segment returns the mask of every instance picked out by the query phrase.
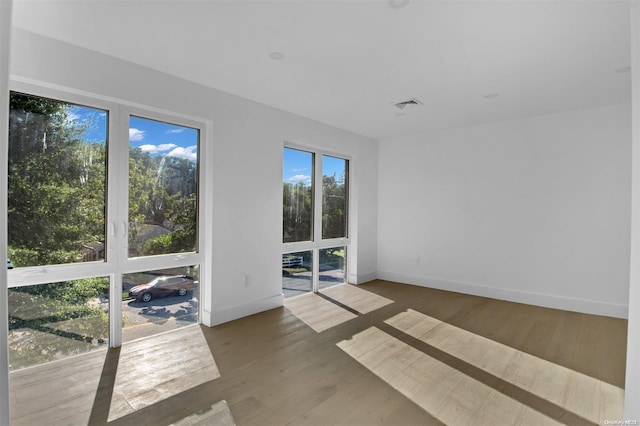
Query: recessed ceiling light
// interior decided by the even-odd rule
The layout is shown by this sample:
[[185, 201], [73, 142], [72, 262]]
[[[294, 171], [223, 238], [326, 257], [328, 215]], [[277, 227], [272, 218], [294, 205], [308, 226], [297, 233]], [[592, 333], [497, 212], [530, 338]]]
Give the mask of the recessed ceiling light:
[[285, 55], [281, 52], [276, 51], [269, 53], [269, 57], [274, 60], [278, 60], [277, 61], [285, 59]]
[[630, 71], [631, 69], [631, 67], [630, 66], [626, 66], [615, 70], [616, 73], [626, 73]]
[[408, 5], [409, 1], [410, 0], [388, 0], [388, 3], [389, 7], [396, 9], [399, 9], [404, 7]]
[[492, 93], [488, 94], [481, 96], [486, 99], [494, 99], [498, 97], [500, 95], [497, 93]]

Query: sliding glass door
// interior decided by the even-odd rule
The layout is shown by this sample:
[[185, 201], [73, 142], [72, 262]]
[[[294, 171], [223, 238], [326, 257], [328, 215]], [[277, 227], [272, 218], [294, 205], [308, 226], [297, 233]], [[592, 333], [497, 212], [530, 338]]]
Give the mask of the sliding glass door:
[[199, 154], [204, 128], [201, 122], [39, 88], [26, 87], [11, 93], [9, 129], [8, 218], [9, 338], [11, 369], [20, 368], [130, 340], [199, 321], [200, 272], [204, 261], [203, 228], [199, 184], [202, 180]]
[[346, 261], [349, 244], [348, 233], [348, 216], [349, 194], [348, 188], [349, 160], [335, 155], [305, 148], [285, 147], [283, 153], [283, 251], [282, 260], [283, 294], [288, 297], [317, 291], [346, 281]]

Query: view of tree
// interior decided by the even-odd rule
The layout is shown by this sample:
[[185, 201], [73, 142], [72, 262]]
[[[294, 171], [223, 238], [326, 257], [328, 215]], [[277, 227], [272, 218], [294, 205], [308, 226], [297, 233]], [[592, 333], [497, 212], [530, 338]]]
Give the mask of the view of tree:
[[[130, 257], [196, 251], [197, 219], [197, 164], [186, 159], [174, 157], [153, 157], [148, 153], [132, 147], [129, 156], [129, 253]], [[166, 228], [167, 233], [148, 238], [144, 237], [151, 232], [151, 226]]]
[[9, 253], [15, 266], [29, 266], [77, 262], [82, 245], [104, 240], [105, 160], [106, 149], [105, 144], [85, 141], [81, 136], [87, 125], [72, 125], [69, 119], [69, 105], [61, 102], [12, 93], [10, 119], [8, 193], [8, 241]]
[[[9, 152], [8, 214], [9, 231], [8, 240], [9, 254], [15, 267], [69, 263], [91, 260], [100, 260], [102, 256], [83, 258], [83, 249], [105, 243], [106, 169], [106, 141], [89, 141], [82, 135], [92, 123], [74, 121], [72, 104], [18, 93], [11, 93]], [[162, 253], [194, 251], [196, 246], [197, 202], [197, 164], [187, 159], [153, 155], [131, 146], [129, 158], [129, 207], [131, 256], [158, 254], [158, 244], [148, 244], [157, 247], [146, 254], [144, 246], [153, 238], [171, 239]], [[153, 226], [160, 228], [160, 235], [144, 235]], [[106, 128], [101, 132], [106, 139]], [[163, 229], [170, 236], [165, 238]]]
[[346, 237], [347, 227], [347, 187], [344, 174], [338, 178], [334, 175], [332, 176], [323, 176], [323, 182], [322, 235], [323, 239]]
[[[301, 182], [294, 183], [283, 182], [283, 242], [312, 241], [312, 199], [313, 195], [312, 186]], [[331, 176], [323, 176], [322, 230], [322, 239], [345, 237], [347, 229], [347, 189], [346, 180], [344, 174], [337, 178], [335, 174]]]
[[[91, 114], [107, 114], [103, 111], [44, 98], [12, 92], [10, 97], [8, 199], [8, 253], [15, 268], [104, 260], [107, 171], [107, 120], [100, 121], [102, 129], [95, 130], [96, 122], [91, 121]], [[18, 287], [9, 289], [10, 358], [11, 368], [18, 368], [107, 343], [109, 326], [106, 300], [109, 292], [109, 280], [105, 278], [90, 278], [78, 280]], [[130, 255], [135, 256], [194, 251], [196, 246], [197, 224], [197, 163], [184, 158], [154, 155], [134, 147], [129, 147], [129, 187]], [[81, 118], [77, 115], [80, 110], [86, 115]]]
[[109, 332], [108, 310], [100, 306], [105, 304], [100, 302], [108, 292], [109, 280], [105, 278], [86, 279], [14, 288], [8, 290], [10, 368], [15, 369], [53, 360], [62, 355], [75, 354], [108, 344]]
[[310, 241], [312, 238], [312, 189], [310, 185], [305, 185], [303, 181], [295, 184], [289, 183], [283, 183], [283, 242]]

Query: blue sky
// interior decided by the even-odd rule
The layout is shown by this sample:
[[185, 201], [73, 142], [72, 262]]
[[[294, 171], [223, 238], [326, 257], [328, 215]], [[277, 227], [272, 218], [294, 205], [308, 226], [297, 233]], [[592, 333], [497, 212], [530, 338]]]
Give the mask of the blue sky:
[[[198, 130], [182, 126], [132, 116], [130, 119], [129, 140], [131, 146], [139, 148], [153, 156], [162, 155], [184, 158], [193, 161], [197, 161]], [[83, 133], [84, 139], [92, 142], [105, 143], [107, 138], [107, 111], [81, 106], [73, 105], [68, 110], [68, 120], [88, 127]]]
[[82, 134], [83, 138], [88, 141], [100, 143], [106, 143], [107, 135], [107, 112], [102, 110], [73, 105], [67, 111], [67, 120], [82, 125], [88, 125], [87, 129]]
[[[295, 149], [285, 148], [284, 151], [283, 183], [294, 183], [302, 182], [309, 186], [311, 183], [313, 156], [311, 153]], [[327, 156], [323, 156], [323, 175], [329, 176], [336, 175], [336, 178], [340, 178], [344, 174], [345, 164], [345, 160]]]
[[195, 129], [141, 118], [132, 116], [130, 119], [129, 138], [131, 146], [140, 148], [143, 152], [147, 152], [153, 155], [163, 155], [187, 159], [193, 161], [197, 160], [198, 129]]
[[[198, 130], [182, 126], [132, 116], [130, 119], [129, 138], [130, 145], [154, 156], [163, 155], [189, 159], [193, 161], [197, 161]], [[107, 113], [102, 110], [75, 105], [68, 109], [69, 120], [88, 126], [83, 135], [86, 140], [94, 142], [105, 143], [107, 133]], [[294, 149], [284, 148], [284, 159], [283, 182], [292, 183], [302, 182], [310, 186], [313, 167], [313, 155], [308, 152]], [[335, 175], [338, 179], [344, 175], [345, 160], [328, 156], [323, 156], [323, 175], [330, 176]]]

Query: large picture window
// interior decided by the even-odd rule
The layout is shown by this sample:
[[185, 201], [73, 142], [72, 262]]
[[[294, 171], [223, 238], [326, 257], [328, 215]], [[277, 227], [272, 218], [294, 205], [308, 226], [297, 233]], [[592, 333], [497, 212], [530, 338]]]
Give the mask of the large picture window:
[[10, 92], [7, 212], [8, 225], [9, 347], [11, 368], [21, 368], [112, 345], [200, 322], [200, 277], [205, 265], [201, 193], [205, 181], [201, 162], [202, 140], [207, 125], [199, 121], [45, 89], [23, 85], [28, 89]]
[[313, 189], [314, 153], [289, 148], [285, 148], [284, 152], [283, 189], [283, 242], [313, 241]]
[[103, 110], [20, 93], [12, 92], [10, 98], [8, 186], [8, 254], [15, 267], [22, 267], [104, 260], [106, 188], [107, 135], [108, 112]]
[[322, 239], [343, 238], [347, 236], [348, 202], [348, 184], [347, 180], [348, 176], [348, 161], [344, 159], [323, 155], [322, 160]]
[[282, 258], [283, 294], [287, 297], [312, 292], [345, 282], [346, 259], [349, 245], [348, 233], [349, 179], [349, 160], [340, 156], [306, 148], [285, 147], [283, 153], [283, 253]]
[[129, 153], [129, 256], [133, 257], [197, 251], [198, 171], [198, 151], [199, 131], [193, 128], [132, 116], [130, 120], [129, 135], [130, 144]]

